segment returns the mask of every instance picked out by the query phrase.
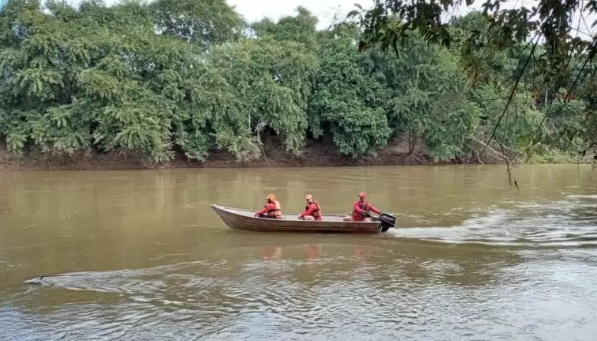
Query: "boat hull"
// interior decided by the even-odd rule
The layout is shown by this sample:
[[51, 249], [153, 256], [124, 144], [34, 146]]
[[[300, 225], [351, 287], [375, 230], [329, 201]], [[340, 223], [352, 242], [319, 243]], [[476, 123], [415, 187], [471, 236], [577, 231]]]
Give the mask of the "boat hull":
[[254, 212], [242, 209], [225, 207], [213, 204], [211, 207], [227, 226], [232, 229], [262, 232], [296, 232], [319, 233], [365, 234], [376, 234], [380, 233], [381, 223], [377, 221], [373, 222], [347, 222], [343, 221], [345, 215], [322, 215], [322, 221], [306, 221], [298, 219], [298, 213], [291, 219], [288, 215], [282, 219], [271, 219], [254, 217]]

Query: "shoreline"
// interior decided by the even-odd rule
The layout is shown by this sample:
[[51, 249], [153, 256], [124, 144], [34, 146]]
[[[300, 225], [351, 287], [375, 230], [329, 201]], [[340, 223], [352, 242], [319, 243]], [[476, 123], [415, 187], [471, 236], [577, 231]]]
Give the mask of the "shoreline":
[[[464, 159], [455, 159], [437, 162], [428, 156], [423, 146], [418, 147], [414, 153], [410, 154], [403, 144], [396, 144], [383, 149], [375, 156], [366, 156], [355, 159], [340, 155], [333, 147], [320, 144], [315, 144], [305, 148], [301, 156], [294, 156], [275, 148], [265, 151], [265, 157], [245, 162], [237, 162], [232, 154], [222, 151], [213, 152], [204, 162], [188, 159], [183, 155], [177, 154], [173, 160], [165, 163], [153, 163], [145, 161], [139, 154], [131, 153], [113, 152], [109, 153], [79, 152], [69, 155], [55, 155], [40, 153], [30, 153], [23, 157], [18, 158], [10, 155], [5, 148], [0, 148], [0, 171], [37, 171], [66, 170], [142, 170], [165, 169], [206, 168], [212, 169], [245, 168], [290, 168], [313, 167], [354, 167], [397, 166], [430, 166], [453, 165], [493, 165], [506, 164], [505, 160], [489, 155], [479, 158], [470, 156]], [[535, 164], [534, 161], [527, 164]]]
[[504, 162], [482, 162], [467, 160], [453, 160], [436, 162], [431, 159], [421, 152], [410, 155], [391, 149], [383, 150], [376, 157], [370, 156], [354, 159], [342, 156], [327, 148], [320, 146], [308, 148], [300, 157], [293, 156], [283, 152], [276, 152], [266, 153], [266, 157], [244, 162], [237, 162], [233, 156], [225, 152], [215, 152], [203, 162], [188, 159], [183, 155], [178, 155], [171, 161], [164, 163], [148, 163], [141, 156], [133, 154], [113, 153], [102, 154], [96, 153], [78, 153], [68, 156], [55, 156], [43, 154], [30, 155], [19, 158], [14, 157], [5, 152], [0, 154], [0, 171], [95, 170], [140, 170], [194, 168], [209, 168], [213, 169], [232, 168], [280, 168], [303, 167], [338, 167], [383, 166], [439, 165], [460, 164], [499, 164]]
[[404, 160], [402, 159], [390, 160], [374, 158], [362, 159], [328, 163], [301, 159], [292, 160], [282, 159], [267, 159], [263, 158], [246, 162], [237, 162], [233, 160], [208, 160], [204, 162], [176, 159], [169, 162], [157, 164], [145, 162], [136, 158], [121, 158], [91, 157], [72, 160], [56, 159], [41, 160], [37, 159], [7, 160], [0, 160], [0, 171], [40, 171], [63, 170], [144, 170], [197, 168], [202, 169], [228, 169], [232, 168], [243, 169], [276, 168], [329, 167], [364, 167], [387, 166], [428, 166], [451, 165], [463, 165], [502, 164], [500, 163], [460, 162], [452, 161], [436, 162], [417, 159]]

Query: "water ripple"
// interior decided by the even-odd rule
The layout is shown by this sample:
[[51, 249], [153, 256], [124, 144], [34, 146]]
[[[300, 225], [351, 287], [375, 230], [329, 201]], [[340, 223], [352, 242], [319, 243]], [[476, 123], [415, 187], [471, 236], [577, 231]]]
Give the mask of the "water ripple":
[[[563, 306], [573, 305], [582, 310], [592, 304], [584, 297], [594, 295], [597, 280], [582, 282], [552, 276], [553, 260], [542, 261], [532, 268], [528, 263], [512, 264], [494, 256], [478, 263], [481, 259], [459, 260], [452, 258], [422, 260], [410, 257], [380, 264], [375, 261], [364, 267], [349, 259], [335, 258], [335, 263], [321, 262], [315, 272], [328, 274], [313, 281], [297, 281], [305, 266], [304, 261], [288, 259], [280, 263], [275, 276], [263, 271], [272, 262], [254, 260], [232, 271], [218, 262], [189, 262], [135, 270], [67, 273], [41, 280], [47, 284], [37, 286], [27, 295], [41, 306], [48, 306], [52, 291], [61, 290], [73, 292], [72, 301], [45, 313], [38, 308], [22, 310], [9, 306], [0, 309], [0, 321], [7, 323], [0, 331], [19, 330], [23, 332], [10, 334], [23, 339], [60, 339], [141, 340], [159, 334], [161, 339], [245, 339], [277, 337], [292, 340], [315, 335], [326, 340], [341, 339], [336, 332], [359, 333], [367, 329], [372, 339], [418, 335], [424, 339], [438, 339], [448, 327], [460, 339], [510, 339], [522, 332], [532, 334], [536, 324], [544, 321], [527, 322], [519, 316], [530, 316], [538, 308], [558, 315]], [[477, 272], [479, 278], [494, 277], [490, 285], [462, 282], [463, 274]], [[592, 319], [579, 319], [574, 310], [567, 311], [582, 332], [588, 330]], [[572, 302], [561, 301], [548, 289], [557, 284], [567, 288], [560, 297]], [[558, 308], [542, 305], [538, 295], [559, 303]], [[587, 268], [572, 269], [569, 275], [587, 276]], [[111, 304], [100, 303], [99, 297], [107, 299]], [[476, 334], [477, 330], [487, 330], [485, 335]], [[89, 291], [94, 296], [80, 295]], [[530, 291], [536, 296], [529, 300]]]

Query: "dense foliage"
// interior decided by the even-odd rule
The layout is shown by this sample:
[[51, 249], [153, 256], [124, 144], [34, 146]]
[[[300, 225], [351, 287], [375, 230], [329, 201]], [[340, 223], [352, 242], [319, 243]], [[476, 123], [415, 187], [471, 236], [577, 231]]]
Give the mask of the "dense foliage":
[[[538, 63], [546, 47], [514, 44], [498, 50], [464, 48], [464, 44], [447, 46], [428, 45], [420, 32], [406, 32], [392, 53], [374, 47], [359, 52], [358, 44], [365, 37], [357, 24], [342, 23], [328, 30], [316, 30], [317, 18], [301, 7], [294, 16], [248, 24], [222, 0], [159, 0], [149, 3], [128, 1], [109, 7], [96, 0], [85, 1], [76, 9], [62, 1], [10, 0], [0, 13], [0, 136], [10, 152], [17, 156], [33, 152], [55, 155], [83, 152], [136, 152], [155, 162], [165, 162], [178, 155], [202, 162], [216, 150], [225, 150], [240, 161], [258, 158], [263, 153], [262, 141], [269, 141], [298, 156], [307, 143], [332, 143], [346, 158], [374, 155], [393, 141], [407, 141], [411, 155], [423, 143], [433, 160], [446, 160], [476, 156], [487, 147], [482, 142], [491, 138], [498, 143], [489, 148], [495, 152], [514, 155], [521, 151], [534, 151], [544, 156], [586, 151], [597, 128], [596, 118], [585, 113], [595, 107], [594, 77], [594, 69], [584, 67], [585, 73], [572, 98], [566, 90], [576, 79], [573, 71], [555, 87], [545, 74], [525, 66]], [[483, 43], [495, 28], [481, 13], [474, 12], [451, 22], [446, 28], [455, 41]], [[571, 60], [571, 70], [580, 70], [583, 64], [580, 54]], [[512, 84], [521, 83], [511, 92]]]
[[[482, 82], [473, 82], [473, 86], [496, 80], [494, 76], [501, 76], [499, 85], [508, 87], [507, 100], [498, 106], [501, 112], [488, 141], [495, 139], [501, 147], [507, 143], [512, 144], [512, 138], [501, 136], [507, 140], [502, 143], [497, 130], [508, 131], [521, 136], [518, 147], [523, 148], [529, 155], [538, 150], [549, 154], [548, 147], [577, 153], [582, 158], [589, 152], [593, 152], [593, 159], [597, 161], [597, 121], [595, 75], [596, 68], [593, 64], [597, 50], [597, 34], [593, 31], [597, 25], [597, 1], [569, 0], [539, 0], [528, 2], [506, 2], [502, 0], [441, 0], [431, 1], [373, 0], [373, 7], [366, 8], [356, 5], [357, 9], [349, 13], [349, 18], [354, 18], [363, 31], [359, 43], [359, 49], [380, 48], [385, 51], [393, 49], [397, 54], [399, 45], [416, 33], [427, 43], [448, 48], [459, 53], [462, 65], [476, 80], [479, 75]], [[539, 113], [518, 107], [515, 98], [526, 91], [531, 97]], [[458, 11], [476, 7], [481, 10], [446, 22], [445, 17]], [[531, 136], [517, 123], [534, 124], [538, 118], [540, 123]], [[501, 124], [513, 116], [517, 116], [508, 124]], [[515, 63], [513, 53], [521, 58]]]

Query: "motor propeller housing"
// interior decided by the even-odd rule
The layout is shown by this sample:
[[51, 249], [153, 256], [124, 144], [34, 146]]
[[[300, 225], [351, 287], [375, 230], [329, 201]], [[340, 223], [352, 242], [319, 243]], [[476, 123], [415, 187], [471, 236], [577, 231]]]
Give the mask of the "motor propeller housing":
[[385, 232], [390, 228], [395, 227], [396, 220], [395, 216], [392, 215], [387, 213], [381, 213], [378, 218], [381, 223], [381, 232]]

